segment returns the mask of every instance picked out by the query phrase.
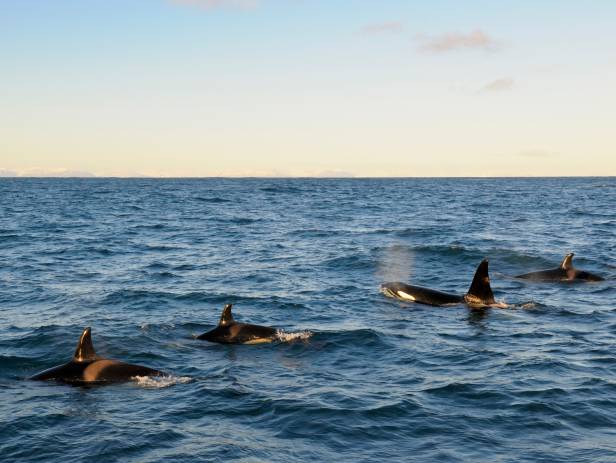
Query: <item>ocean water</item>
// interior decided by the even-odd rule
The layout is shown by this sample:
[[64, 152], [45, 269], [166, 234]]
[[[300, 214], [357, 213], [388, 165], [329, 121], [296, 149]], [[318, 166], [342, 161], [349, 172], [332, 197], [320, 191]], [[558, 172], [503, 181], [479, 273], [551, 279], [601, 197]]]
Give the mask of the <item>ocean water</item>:
[[[95, 462], [269, 461], [615, 462], [616, 454], [616, 178], [553, 178], [541, 179], [0, 179], [0, 460], [20, 462], [56, 461]], [[31, 374], [69, 360], [83, 327], [90, 326], [98, 354], [170, 372], [171, 378], [87, 388], [26, 380]], [[512, 307], [474, 312], [463, 306], [436, 308], [386, 299], [378, 290], [382, 281], [397, 280], [462, 294], [467, 290], [478, 262], [488, 256], [494, 296]], [[289, 335], [286, 341], [263, 345], [218, 345], [193, 338], [215, 326], [225, 303], [233, 303], [236, 320], [278, 327]], [[550, 284], [516, 281], [511, 275], [557, 266], [566, 253], [576, 252], [575, 266], [603, 275], [607, 281], [587, 284]]]

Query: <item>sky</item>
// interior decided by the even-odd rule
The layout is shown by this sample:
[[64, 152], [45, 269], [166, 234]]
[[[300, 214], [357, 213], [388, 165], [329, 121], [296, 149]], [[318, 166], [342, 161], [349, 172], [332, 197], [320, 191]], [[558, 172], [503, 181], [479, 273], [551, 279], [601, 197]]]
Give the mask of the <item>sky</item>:
[[483, 1], [311, 0], [0, 0], [0, 176], [153, 176], [158, 177], [261, 176], [355, 176], [359, 177], [616, 175], [616, 1], [522, 0]]

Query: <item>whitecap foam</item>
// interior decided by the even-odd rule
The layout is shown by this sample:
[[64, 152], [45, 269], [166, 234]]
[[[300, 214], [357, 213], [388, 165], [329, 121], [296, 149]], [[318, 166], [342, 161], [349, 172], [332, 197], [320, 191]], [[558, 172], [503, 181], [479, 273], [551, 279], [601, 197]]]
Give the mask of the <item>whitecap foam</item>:
[[278, 330], [276, 334], [277, 339], [282, 342], [292, 342], [298, 340], [305, 341], [309, 339], [313, 334], [312, 332], [308, 331], [290, 332], [286, 332], [282, 330]]
[[508, 304], [503, 300], [499, 300], [492, 304], [491, 303], [491, 307], [505, 309], [512, 308], [513, 306], [509, 304]]
[[190, 382], [193, 379], [189, 377], [181, 377], [170, 375], [172, 376], [137, 376], [131, 379], [135, 380], [138, 386], [146, 388], [162, 388], [171, 386], [175, 384], [182, 384]]

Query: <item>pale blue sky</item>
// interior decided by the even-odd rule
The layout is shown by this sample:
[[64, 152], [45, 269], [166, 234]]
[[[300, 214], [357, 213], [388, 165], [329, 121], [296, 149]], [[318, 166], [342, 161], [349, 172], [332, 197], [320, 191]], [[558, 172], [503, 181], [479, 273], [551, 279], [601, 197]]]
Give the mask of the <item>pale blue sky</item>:
[[616, 1], [476, 1], [472, 2], [245, 0], [123, 0], [0, 0], [0, 174], [30, 175], [87, 172], [99, 175], [211, 176], [216, 175], [349, 175], [366, 176], [510, 175], [616, 175]]

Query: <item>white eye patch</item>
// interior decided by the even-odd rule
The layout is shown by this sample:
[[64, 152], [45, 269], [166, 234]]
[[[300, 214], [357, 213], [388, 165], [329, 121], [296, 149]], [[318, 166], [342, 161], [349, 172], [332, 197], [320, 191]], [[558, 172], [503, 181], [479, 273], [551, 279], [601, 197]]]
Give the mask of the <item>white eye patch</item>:
[[415, 301], [415, 297], [406, 293], [402, 291], [397, 291], [398, 296], [403, 299], [413, 301]]

